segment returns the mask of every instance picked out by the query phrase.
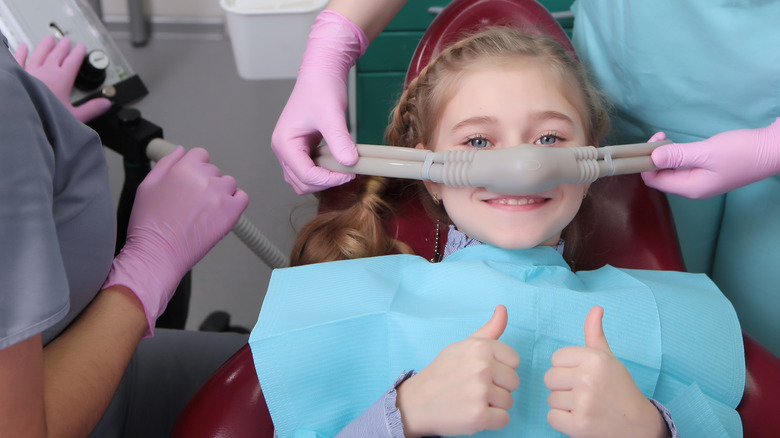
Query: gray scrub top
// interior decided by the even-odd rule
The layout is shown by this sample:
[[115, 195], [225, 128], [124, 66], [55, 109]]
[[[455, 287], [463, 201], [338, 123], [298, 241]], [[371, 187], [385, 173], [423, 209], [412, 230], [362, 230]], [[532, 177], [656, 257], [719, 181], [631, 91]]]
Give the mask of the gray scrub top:
[[89, 303], [101, 288], [111, 266], [116, 232], [116, 221], [101, 142], [97, 134], [70, 114], [44, 84], [26, 73], [15, 61], [4, 45], [0, 44], [0, 348], [5, 348], [42, 332], [44, 345], [56, 337]]

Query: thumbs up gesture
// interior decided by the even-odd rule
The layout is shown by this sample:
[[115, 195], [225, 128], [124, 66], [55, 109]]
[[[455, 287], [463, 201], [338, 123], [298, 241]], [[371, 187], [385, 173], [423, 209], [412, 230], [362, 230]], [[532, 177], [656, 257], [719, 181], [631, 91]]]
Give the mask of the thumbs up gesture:
[[498, 340], [506, 328], [508, 317], [506, 308], [499, 304], [490, 320], [466, 339], [449, 345], [424, 369], [401, 384], [397, 389], [397, 406], [400, 410], [406, 437], [439, 435], [444, 436], [469, 435], [485, 430], [496, 430], [504, 428], [509, 422], [508, 410], [513, 404], [511, 392], [519, 387], [519, 377], [515, 371], [520, 362], [519, 355], [509, 346]]
[[656, 408], [639, 390], [625, 366], [612, 353], [602, 328], [603, 307], [595, 306], [588, 312], [584, 327], [585, 347], [573, 346], [565, 347], [555, 352], [552, 357], [552, 367], [545, 375], [544, 383], [551, 392], [547, 399], [550, 409], [547, 418], [551, 427], [571, 437], [618, 437], [631, 436], [663, 437], [668, 436], [668, 430], [661, 414]]

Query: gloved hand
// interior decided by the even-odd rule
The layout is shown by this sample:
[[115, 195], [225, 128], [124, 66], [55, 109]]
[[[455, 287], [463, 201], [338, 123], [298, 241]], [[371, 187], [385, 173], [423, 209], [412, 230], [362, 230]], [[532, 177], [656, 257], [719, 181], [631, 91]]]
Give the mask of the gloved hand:
[[[756, 129], [743, 129], [724, 132], [702, 141], [682, 144], [670, 144], [659, 147], [652, 154], [653, 163], [659, 168], [666, 169], [653, 172], [645, 172], [641, 175], [647, 185], [663, 191], [695, 199], [706, 199], [780, 173], [780, 117], [768, 127]], [[658, 141], [666, 139], [664, 133], [658, 133], [649, 141]], [[678, 167], [682, 169], [671, 170]]]
[[352, 179], [356, 175], [333, 172], [316, 166], [309, 155], [323, 137], [339, 163], [350, 166], [357, 162], [358, 154], [346, 126], [345, 114], [347, 103], [347, 77], [350, 69], [368, 46], [368, 39], [360, 28], [338, 13], [326, 9], [319, 14], [312, 28], [294, 89], [274, 129], [271, 145], [284, 171], [285, 181], [293, 187], [298, 194], [310, 193], [342, 184]]
[[248, 195], [238, 188], [235, 179], [230, 176], [221, 176], [220, 170], [209, 162], [208, 151], [196, 148], [187, 152], [179, 145], [173, 152], [159, 161], [139, 186], [129, 221], [127, 241], [115, 260], [103, 288], [115, 285], [124, 285], [134, 292], [143, 305], [149, 326], [146, 336], [152, 336], [155, 322], [166, 306], [181, 279], [212, 247], [230, 231], [248, 204]]
[[75, 82], [76, 77], [86, 54], [86, 47], [80, 43], [71, 50], [69, 38], [63, 37], [58, 43], [53, 36], [49, 35], [40, 42], [33, 52], [28, 63], [27, 60], [28, 48], [25, 43], [20, 44], [14, 54], [15, 59], [30, 74], [45, 83], [48, 87], [76, 118], [85, 123], [106, 112], [111, 107], [111, 100], [104, 98], [95, 98], [75, 108], [70, 102], [70, 94]]

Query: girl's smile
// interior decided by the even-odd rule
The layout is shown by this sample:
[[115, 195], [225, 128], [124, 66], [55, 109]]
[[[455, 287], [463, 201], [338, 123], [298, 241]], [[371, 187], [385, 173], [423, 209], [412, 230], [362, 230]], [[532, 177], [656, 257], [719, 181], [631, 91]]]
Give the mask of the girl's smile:
[[540, 207], [542, 203], [546, 202], [550, 199], [537, 196], [518, 196], [498, 195], [498, 196], [485, 199], [483, 201], [497, 208], [509, 208], [510, 211], [517, 210], [525, 211], [534, 208]]

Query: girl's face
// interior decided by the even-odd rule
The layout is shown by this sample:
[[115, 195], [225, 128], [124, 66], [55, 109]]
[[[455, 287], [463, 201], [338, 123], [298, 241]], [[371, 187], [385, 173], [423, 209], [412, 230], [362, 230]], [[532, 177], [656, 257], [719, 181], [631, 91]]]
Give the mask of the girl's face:
[[[569, 147], [586, 145], [586, 139], [581, 116], [567, 98], [557, 79], [549, 72], [534, 65], [533, 60], [499, 65], [494, 63], [469, 71], [463, 76], [454, 97], [446, 105], [433, 135], [435, 151], [504, 148], [522, 144], [532, 144], [550, 147]], [[450, 218], [460, 231], [471, 237], [504, 249], [523, 249], [543, 245], [554, 245], [558, 243], [562, 231], [572, 220], [580, 207], [587, 185], [562, 184], [542, 193], [522, 195], [509, 195], [489, 192], [486, 188], [464, 187], [456, 188], [426, 181], [427, 190], [441, 200]]]

